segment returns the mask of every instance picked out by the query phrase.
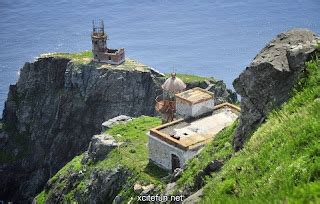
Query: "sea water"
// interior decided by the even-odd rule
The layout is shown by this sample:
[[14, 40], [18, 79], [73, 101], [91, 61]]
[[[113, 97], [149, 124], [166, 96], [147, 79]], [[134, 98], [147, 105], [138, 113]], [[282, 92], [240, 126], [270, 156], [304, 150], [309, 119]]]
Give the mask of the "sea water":
[[46, 52], [78, 52], [91, 49], [91, 41], [90, 37], [92, 19], [103, 19], [105, 23], [105, 29], [111, 39], [107, 42], [111, 48], [125, 47], [127, 57], [132, 58], [166, 73], [173, 71], [206, 76], [211, 76], [225, 81], [228, 87], [232, 89], [232, 82], [250, 62], [263, 46], [280, 32], [299, 27], [307, 28], [320, 33], [320, 0], [314, 0], [200, 0], [174, 0], [138, 0], [130, 1], [119, 0], [115, 1], [81, 0], [0, 0], [0, 113], [3, 108], [9, 85], [17, 82], [19, 70], [26, 61], [31, 61], [40, 54]]

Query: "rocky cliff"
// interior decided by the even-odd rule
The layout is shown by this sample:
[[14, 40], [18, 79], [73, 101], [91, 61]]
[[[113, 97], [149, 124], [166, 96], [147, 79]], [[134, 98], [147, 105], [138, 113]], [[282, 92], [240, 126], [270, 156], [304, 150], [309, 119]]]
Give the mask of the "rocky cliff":
[[237, 129], [234, 140], [234, 147], [236, 151], [242, 148], [249, 135], [254, 131], [256, 127], [264, 121], [268, 112], [284, 103], [289, 97], [300, 73], [305, 69], [305, 63], [314, 52], [317, 46], [317, 37], [315, 33], [305, 29], [295, 29], [287, 32], [282, 33], [277, 36], [263, 48], [261, 52], [257, 55], [249, 66], [234, 80], [233, 85], [236, 91], [241, 97], [241, 110], [240, 123]]
[[[122, 114], [130, 116], [149, 115], [155, 115], [154, 99], [159, 92], [160, 86], [164, 79], [162, 75], [148, 67], [128, 59], [124, 64], [117, 66], [106, 66], [90, 62], [84, 63], [79, 63], [64, 57], [52, 57], [48, 56], [39, 58], [34, 62], [25, 64], [22, 70], [18, 81], [15, 85], [11, 85], [3, 114], [3, 124], [0, 130], [0, 187], [0, 200], [17, 201], [31, 200], [33, 196], [41, 190], [46, 181], [60, 169], [67, 162], [86, 149], [92, 136], [101, 130], [101, 122]], [[234, 94], [226, 90], [224, 83], [217, 83], [213, 85], [220, 94], [216, 95], [225, 100], [234, 100]], [[196, 83], [192, 83], [188, 85], [193, 87]]]

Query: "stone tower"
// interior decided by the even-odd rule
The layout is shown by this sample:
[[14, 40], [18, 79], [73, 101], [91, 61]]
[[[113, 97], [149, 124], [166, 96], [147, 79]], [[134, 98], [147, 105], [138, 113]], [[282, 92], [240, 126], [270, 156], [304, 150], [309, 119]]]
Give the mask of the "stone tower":
[[109, 49], [107, 46], [108, 35], [104, 32], [104, 22], [101, 20], [97, 25], [93, 20], [93, 28], [91, 36], [92, 42], [93, 61], [100, 62], [109, 64], [113, 64], [117, 65], [120, 64], [125, 61], [125, 55], [124, 48], [116, 49]]
[[[106, 42], [107, 38], [107, 34], [104, 31], [104, 24], [102, 20], [99, 23], [99, 25], [95, 25], [95, 24], [94, 20], [92, 23], [93, 25], [93, 29], [91, 37], [92, 39], [92, 48], [93, 54], [100, 54], [99, 52], [100, 52], [104, 53], [107, 49], [107, 45]], [[95, 56], [97, 55], [93, 55]]]

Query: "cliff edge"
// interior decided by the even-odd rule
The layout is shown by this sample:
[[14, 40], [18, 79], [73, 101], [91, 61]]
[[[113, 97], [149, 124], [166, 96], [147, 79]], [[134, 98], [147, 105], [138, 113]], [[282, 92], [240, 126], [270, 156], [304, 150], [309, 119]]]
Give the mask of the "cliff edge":
[[[75, 156], [86, 150], [92, 135], [100, 132], [102, 122], [119, 115], [127, 115], [133, 117], [144, 115], [155, 115], [154, 100], [161, 91], [161, 85], [165, 78], [163, 75], [149, 67], [128, 58], [122, 65], [108, 65], [91, 62], [90, 57], [91, 51], [78, 54], [45, 54], [32, 63], [27, 62], [21, 70], [20, 78], [15, 85], [11, 85], [4, 111], [0, 131], [0, 186], [4, 186], [0, 191], [0, 200], [11, 201], [30, 201], [43, 187], [49, 178]], [[226, 89], [224, 82], [212, 81], [223, 100], [234, 100], [234, 93]], [[188, 83], [189, 87], [201, 85], [206, 89], [207, 85], [204, 80], [193, 80]]]

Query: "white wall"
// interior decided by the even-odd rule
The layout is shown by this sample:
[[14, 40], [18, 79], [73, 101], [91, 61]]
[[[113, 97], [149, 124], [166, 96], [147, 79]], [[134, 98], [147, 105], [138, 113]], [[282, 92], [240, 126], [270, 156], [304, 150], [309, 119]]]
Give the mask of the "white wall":
[[177, 98], [176, 101], [176, 114], [184, 118], [195, 117], [199, 116], [205, 113], [213, 111], [214, 105], [214, 99], [209, 100], [201, 102], [202, 103], [192, 104], [191, 104], [181, 101], [181, 99]]
[[210, 99], [212, 100], [209, 100], [199, 103], [192, 105], [192, 117], [196, 117], [209, 112], [212, 112], [214, 108], [214, 99]]
[[148, 133], [149, 142], [148, 143], [149, 155], [149, 159], [157, 165], [165, 169], [170, 170], [172, 169], [171, 158], [171, 154], [175, 154], [179, 158], [181, 167], [185, 164], [185, 162], [195, 156], [199, 151], [200, 150], [192, 151], [185, 151], [167, 143], [153, 136]]

